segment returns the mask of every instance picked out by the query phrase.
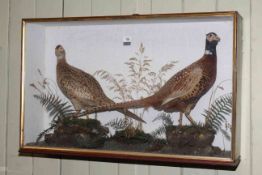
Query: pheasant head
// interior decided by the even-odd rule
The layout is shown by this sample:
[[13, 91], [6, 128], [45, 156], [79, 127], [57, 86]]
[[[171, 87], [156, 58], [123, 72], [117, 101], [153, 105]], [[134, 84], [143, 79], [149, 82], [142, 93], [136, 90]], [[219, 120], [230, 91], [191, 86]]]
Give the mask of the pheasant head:
[[213, 55], [216, 56], [216, 47], [218, 43], [220, 40], [219, 36], [215, 33], [213, 32], [211, 32], [207, 34], [206, 37], [206, 43], [205, 50], [205, 54], [209, 55]]
[[66, 52], [65, 51], [62, 45], [57, 45], [55, 49], [55, 54], [58, 60], [65, 59]]

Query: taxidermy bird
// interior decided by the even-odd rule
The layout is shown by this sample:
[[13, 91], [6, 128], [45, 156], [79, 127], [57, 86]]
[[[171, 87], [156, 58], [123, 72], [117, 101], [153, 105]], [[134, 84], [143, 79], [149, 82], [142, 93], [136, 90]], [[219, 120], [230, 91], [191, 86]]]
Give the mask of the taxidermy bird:
[[[91, 75], [79, 69], [68, 64], [66, 60], [66, 54], [65, 50], [61, 45], [57, 45], [55, 49], [55, 54], [57, 58], [56, 75], [57, 73], [57, 83], [60, 89], [66, 97], [70, 100], [74, 107], [77, 112], [77, 116], [81, 110], [85, 110], [91, 107], [102, 106], [100, 105], [116, 104], [106, 96], [97, 80]], [[130, 111], [121, 109], [117, 109], [117, 111], [127, 116], [139, 121], [144, 122], [142, 119]]]
[[97, 112], [114, 110], [118, 109], [141, 108], [145, 108], [152, 107], [157, 110], [166, 112], [170, 113], [175, 112], [179, 112], [187, 117], [192, 124], [196, 124], [190, 115], [191, 110], [193, 110], [200, 98], [209, 91], [209, 90], [213, 85], [216, 79], [217, 69], [217, 58], [216, 47], [220, 39], [216, 33], [211, 32], [206, 35], [206, 42], [204, 55], [199, 59], [185, 68], [181, 70], [171, 77], [161, 89], [153, 95], [143, 99], [120, 103], [101, 106], [87, 111], [91, 113], [95, 111]]

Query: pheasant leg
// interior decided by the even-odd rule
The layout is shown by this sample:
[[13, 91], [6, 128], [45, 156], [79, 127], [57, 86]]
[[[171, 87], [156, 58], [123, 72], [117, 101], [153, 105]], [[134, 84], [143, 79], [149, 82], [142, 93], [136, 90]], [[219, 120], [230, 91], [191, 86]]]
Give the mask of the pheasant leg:
[[190, 121], [193, 126], [196, 126], [197, 124], [190, 115], [185, 113], [185, 115], [189, 121]]
[[183, 114], [181, 111], [179, 114], [179, 121], [178, 119], [179, 126], [182, 126]]

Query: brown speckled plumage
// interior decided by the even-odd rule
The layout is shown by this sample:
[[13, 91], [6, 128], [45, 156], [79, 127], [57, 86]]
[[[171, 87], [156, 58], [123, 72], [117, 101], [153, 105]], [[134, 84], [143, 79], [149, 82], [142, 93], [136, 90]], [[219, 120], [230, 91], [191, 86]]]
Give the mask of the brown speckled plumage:
[[[91, 75], [79, 69], [68, 64], [66, 60], [64, 48], [60, 45], [58, 45], [55, 50], [55, 53], [57, 57], [56, 76], [57, 74], [57, 83], [60, 89], [66, 97], [70, 100], [74, 107], [76, 111], [85, 110], [89, 109], [89, 108], [98, 106], [112, 104], [116, 104], [106, 96], [97, 80]], [[134, 114], [127, 110], [117, 109], [117, 111], [122, 113], [127, 116], [142, 122], [143, 120]]]
[[199, 59], [195, 62], [180, 71], [170, 78], [162, 88], [158, 92], [151, 96], [140, 100], [135, 100], [133, 101], [115, 104], [111, 104], [98, 107], [89, 111], [106, 111], [118, 109], [138, 108], [145, 107], [143, 108], [152, 107], [155, 109], [160, 111], [171, 112], [180, 112], [185, 114], [192, 123], [193, 123], [189, 115], [192, 109], [194, 108], [201, 97], [208, 92], [208, 91], [213, 85], [216, 79], [217, 69], [217, 63], [216, 46], [220, 39], [215, 33], [212, 32], [207, 34], [206, 39], [206, 47], [205, 54]]

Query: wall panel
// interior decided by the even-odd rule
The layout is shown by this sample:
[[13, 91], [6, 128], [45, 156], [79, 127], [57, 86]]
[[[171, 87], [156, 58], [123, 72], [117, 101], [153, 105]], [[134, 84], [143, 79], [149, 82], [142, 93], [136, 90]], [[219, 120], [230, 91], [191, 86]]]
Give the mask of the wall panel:
[[[216, 1], [214, 0], [202, 0], [198, 1], [190, 0], [184, 0], [184, 7], [183, 12], [198, 12], [211, 11], [215, 11], [216, 7]], [[182, 173], [184, 175], [215, 175], [216, 173], [216, 171], [214, 170], [196, 169], [194, 168], [183, 168]]]
[[63, 0], [36, 0], [36, 17], [61, 17], [62, 15], [63, 4]]
[[9, 0], [2, 0], [0, 6], [0, 78], [1, 82], [0, 91], [0, 141], [1, 139], [0, 146], [0, 175], [4, 175], [5, 171], [6, 161], [6, 129], [7, 109], [7, 96], [8, 88], [7, 84], [8, 80], [8, 58], [7, 60], [8, 52], [8, 33], [9, 13]]
[[252, 150], [251, 154], [254, 156], [251, 159], [252, 165], [251, 169], [253, 175], [257, 175], [261, 174], [262, 170], [261, 161], [262, 163], [262, 153], [261, 149], [262, 145], [262, 131], [261, 122], [262, 124], [261, 110], [260, 112], [262, 101], [262, 93], [259, 91], [262, 89], [261, 76], [262, 58], [261, 54], [262, 32], [262, 22], [261, 18], [262, 14], [261, 7], [262, 5], [262, 1], [256, 0], [252, 0], [252, 5], [251, 10], [252, 8], [251, 23], [251, 42], [252, 40], [251, 46], [252, 50], [251, 55], [252, 62], [251, 66], [252, 74], [252, 110], [252, 124], [251, 122], [252, 128], [252, 144], [251, 142]]
[[184, 0], [184, 11], [187, 12], [203, 12], [214, 11], [216, 7], [216, 0], [197, 0], [199, 1], [191, 0]]
[[[130, 0], [122, 0], [121, 3], [121, 14], [150, 14], [151, 12], [151, 1], [147, 0], [133, 0], [133, 2], [130, 2]], [[118, 174], [121, 175], [129, 174], [132, 175], [149, 175], [149, 166], [145, 165], [124, 164], [119, 164], [119, 168], [118, 166], [119, 171]], [[133, 10], [135, 11], [132, 13], [129, 12]]]
[[210, 169], [212, 170], [207, 169], [203, 169], [189, 168], [185, 168], [181, 171], [184, 172], [181, 174], [186, 175], [216, 175], [217, 173], [217, 171]]
[[8, 113], [7, 128], [8, 126], [7, 135], [7, 175], [14, 175], [18, 174], [21, 175], [25, 175], [32, 174], [32, 158], [28, 157], [22, 157], [18, 156], [19, 142], [19, 128], [20, 104], [19, 100], [20, 92], [20, 88], [21, 60], [21, 19], [28, 17], [35, 17], [35, 0], [10, 0], [10, 11], [9, 46], [9, 63], [8, 67], [9, 71], [9, 78], [8, 85], [9, 89], [8, 94]]
[[136, 13], [136, 2], [133, 0], [121, 0], [121, 8], [120, 6], [121, 15], [131, 15]]
[[135, 175], [136, 167], [136, 165], [130, 164], [125, 164], [119, 163], [118, 167], [119, 165], [118, 171], [118, 175]]
[[[65, 17], [80, 16], [91, 16], [92, 12], [92, 0], [73, 0], [75, 1], [69, 0], [64, 0], [64, 15]], [[78, 173], [75, 175], [89, 175], [90, 167], [89, 161], [75, 160], [63, 160], [62, 158], [61, 165], [61, 175], [70, 175], [74, 173]]]
[[220, 171], [218, 175], [229, 175], [233, 174], [240, 175], [246, 175], [251, 173], [250, 166], [250, 108], [251, 104], [250, 97], [250, 15], [251, 11], [250, 6], [250, 1], [246, 0], [218, 0], [217, 3], [217, 10], [224, 11], [238, 11], [243, 18], [243, 24], [242, 28], [243, 32], [242, 38], [242, 49], [243, 47], [242, 56], [242, 67], [239, 69], [242, 71], [240, 81], [241, 79], [241, 85], [242, 86], [238, 87], [241, 93], [241, 100], [240, 113], [236, 116], [241, 119], [241, 163], [236, 172], [232, 172], [228, 171]]
[[92, 3], [92, 15], [95, 16], [112, 15], [118, 15], [120, 14], [121, 2], [120, 0], [93, 0]]
[[61, 175], [89, 175], [89, 161], [75, 160], [62, 160], [61, 169]]
[[90, 175], [102, 175], [107, 174], [114, 175], [118, 175], [118, 164], [114, 163], [99, 162], [91, 161], [90, 164]]
[[159, 166], [150, 166], [150, 175], [161, 175], [159, 174], [166, 175], [181, 175], [182, 173], [182, 168], [176, 167]]
[[73, 0], [75, 1], [69, 0], [64, 0], [64, 16], [66, 17], [83, 16], [90, 16], [92, 12], [92, 0]]
[[147, 165], [135, 165], [135, 175], [150, 175], [149, 166]]
[[[136, 0], [122, 0], [121, 3], [121, 15], [130, 15], [135, 14], [150, 13], [151, 11], [151, 6], [150, 2], [147, 2], [143, 1], [139, 2]], [[148, 174], [148, 166], [141, 165], [127, 164], [119, 164], [118, 167], [118, 174], [121, 175], [136, 175], [147, 172]], [[147, 7], [145, 13], [142, 9], [139, 9], [140, 4]], [[138, 11], [140, 10], [140, 12]]]
[[152, 1], [150, 0], [133, 0], [136, 1], [136, 13], [139, 14], [150, 14], [152, 11]]
[[[162, 13], [181, 13], [183, 10], [183, 1], [181, 0], [174, 1], [172, 0], [152, 0], [152, 12], [153, 14]], [[170, 167], [154, 166], [150, 166], [150, 175], [152, 175], [161, 174], [163, 171], [163, 174], [174, 174], [178, 175], [182, 173], [182, 168], [176, 167]]]
[[[114, 15], [120, 15], [121, 9], [120, 11], [121, 5], [121, 1], [119, 0], [93, 0], [92, 3], [92, 16]], [[110, 163], [99, 162], [91, 161], [90, 164], [90, 175], [94, 175], [107, 174], [117, 175], [118, 173], [118, 164]]]
[[[59, 17], [63, 16], [62, 15], [63, 9], [63, 1], [61, 0], [44, 0], [46, 1], [40, 0], [36, 0], [35, 5], [36, 8], [35, 17], [40, 18]], [[42, 158], [34, 157], [33, 160], [33, 174], [36, 175], [47, 175], [45, 174], [52, 175], [56, 175], [60, 173], [60, 162], [62, 162], [58, 159], [54, 159]]]
[[58, 159], [42, 158], [33, 158], [33, 175], [59, 175], [60, 173], [60, 160]]
[[157, 13], [155, 14], [162, 13], [178, 13], [182, 12], [183, 8], [183, 1], [181, 0], [175, 0], [177, 1], [171, 0], [152, 0], [152, 13]]

